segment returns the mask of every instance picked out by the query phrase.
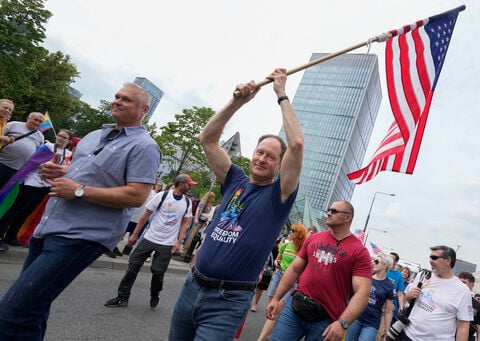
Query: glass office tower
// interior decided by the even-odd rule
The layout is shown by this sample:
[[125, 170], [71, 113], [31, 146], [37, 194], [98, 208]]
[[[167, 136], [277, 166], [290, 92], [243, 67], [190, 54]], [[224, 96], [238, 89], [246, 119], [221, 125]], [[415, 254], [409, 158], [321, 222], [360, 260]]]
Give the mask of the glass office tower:
[[[363, 160], [382, 98], [379, 76], [377, 56], [372, 54], [344, 54], [306, 69], [292, 103], [301, 123], [305, 141], [304, 159], [297, 201], [307, 198], [313, 214], [316, 218], [319, 225], [323, 226], [324, 210], [334, 201], [351, 199], [355, 185], [347, 178], [346, 174], [361, 168]], [[310, 60], [317, 59], [327, 54], [314, 52]], [[283, 126], [279, 135], [285, 137]]]
[[144, 120], [144, 121], [148, 122], [148, 121], [152, 115], [159, 103], [164, 94], [162, 90], [161, 90], [154, 84], [149, 80], [146, 78], [140, 77], [136, 77], [133, 83], [138, 85], [145, 89], [150, 95], [152, 99], [149, 111], [146, 116]]

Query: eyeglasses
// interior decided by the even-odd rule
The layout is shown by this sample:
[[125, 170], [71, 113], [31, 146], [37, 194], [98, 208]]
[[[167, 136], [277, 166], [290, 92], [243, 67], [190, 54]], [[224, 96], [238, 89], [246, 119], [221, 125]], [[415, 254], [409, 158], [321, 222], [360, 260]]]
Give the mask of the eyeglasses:
[[68, 136], [58, 135], [56, 136], [64, 139], [69, 139], [69, 137]]
[[347, 214], [351, 214], [350, 212], [342, 211], [338, 210], [334, 208], [328, 208], [326, 212], [329, 213], [333, 214], [342, 213]]
[[445, 258], [445, 257], [433, 255], [430, 255], [430, 259], [435, 260], [437, 260], [441, 258]]
[[373, 261], [376, 265], [379, 264], [379, 260], [378, 259], [374, 259]]

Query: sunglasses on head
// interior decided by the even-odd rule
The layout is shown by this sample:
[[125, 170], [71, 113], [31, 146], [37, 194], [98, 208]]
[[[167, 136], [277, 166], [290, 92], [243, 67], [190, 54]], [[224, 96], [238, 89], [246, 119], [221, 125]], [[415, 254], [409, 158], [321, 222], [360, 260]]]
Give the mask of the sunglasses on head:
[[342, 213], [347, 214], [351, 214], [350, 212], [342, 211], [338, 210], [334, 208], [328, 208], [326, 212], [329, 213], [333, 214]]
[[437, 260], [441, 258], [445, 258], [441, 256], [431, 255], [430, 254], [430, 259], [435, 260]]

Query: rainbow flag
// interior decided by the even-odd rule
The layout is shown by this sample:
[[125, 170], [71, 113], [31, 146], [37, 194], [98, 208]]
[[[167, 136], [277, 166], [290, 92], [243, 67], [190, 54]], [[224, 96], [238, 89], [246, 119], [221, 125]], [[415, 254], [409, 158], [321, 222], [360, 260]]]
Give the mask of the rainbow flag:
[[42, 125], [40, 126], [38, 130], [42, 132], [47, 130], [53, 128], [53, 125], [48, 114], [48, 112], [47, 111], [44, 115], [44, 121]]

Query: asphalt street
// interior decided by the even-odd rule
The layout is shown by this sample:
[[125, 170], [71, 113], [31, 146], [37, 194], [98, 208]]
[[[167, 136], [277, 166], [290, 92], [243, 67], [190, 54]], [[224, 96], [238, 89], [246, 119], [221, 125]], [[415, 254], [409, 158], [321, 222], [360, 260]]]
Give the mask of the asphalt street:
[[[103, 303], [108, 299], [116, 296], [117, 288], [120, 281], [124, 274], [127, 257], [112, 259], [102, 255], [99, 260], [81, 274], [57, 299], [52, 306], [45, 341], [82, 340], [167, 340], [171, 314], [189, 265], [178, 260], [172, 260], [171, 266], [165, 275], [164, 288], [160, 295], [160, 302], [156, 309], [149, 308], [149, 297], [150, 275], [147, 263], [140, 273], [133, 288], [128, 307], [122, 308], [106, 308]], [[26, 250], [14, 248], [8, 251], [0, 253], [0, 296], [2, 296], [20, 272]], [[259, 311], [249, 314], [240, 340], [256, 340], [265, 320], [264, 310], [267, 300], [265, 294], [259, 304]]]

